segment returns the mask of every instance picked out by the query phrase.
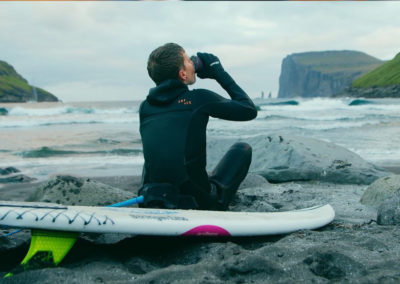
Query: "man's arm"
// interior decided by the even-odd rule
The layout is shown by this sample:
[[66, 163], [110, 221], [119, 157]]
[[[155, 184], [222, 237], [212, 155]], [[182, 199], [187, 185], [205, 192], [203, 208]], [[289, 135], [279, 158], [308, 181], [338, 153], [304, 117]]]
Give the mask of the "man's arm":
[[247, 94], [243, 90], [226, 71], [225, 71], [217, 57], [211, 54], [205, 53], [198, 53], [199, 58], [203, 61], [203, 68], [198, 73], [198, 78], [206, 78], [215, 79], [228, 93], [232, 100], [227, 100], [220, 96], [212, 92], [204, 90], [202, 96], [205, 101], [207, 101], [205, 108], [211, 116], [229, 120], [244, 121], [254, 119], [257, 115], [257, 110], [254, 104]]

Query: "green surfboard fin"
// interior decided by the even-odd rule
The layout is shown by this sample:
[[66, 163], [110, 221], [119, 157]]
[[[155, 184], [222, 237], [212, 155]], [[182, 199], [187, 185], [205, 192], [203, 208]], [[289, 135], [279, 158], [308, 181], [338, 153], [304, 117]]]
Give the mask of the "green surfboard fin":
[[27, 254], [20, 264], [9, 273], [4, 276], [4, 278], [9, 277], [15, 274], [28, 270], [46, 267], [54, 267], [58, 265], [71, 249], [79, 236], [79, 233], [75, 232], [56, 231], [38, 230], [32, 230], [32, 233], [30, 247]]

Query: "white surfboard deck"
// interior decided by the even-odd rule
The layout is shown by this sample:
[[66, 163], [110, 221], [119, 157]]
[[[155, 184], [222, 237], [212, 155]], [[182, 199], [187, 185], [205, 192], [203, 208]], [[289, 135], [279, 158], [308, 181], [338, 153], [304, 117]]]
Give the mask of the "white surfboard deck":
[[184, 236], [251, 236], [283, 234], [305, 229], [315, 229], [328, 224], [334, 219], [335, 214], [334, 210], [329, 204], [298, 210], [282, 212], [231, 212], [192, 210], [178, 210], [106, 207], [76, 206], [66, 206], [49, 203], [23, 202], [0, 201], [0, 225], [22, 228], [97, 233], [125, 233], [137, 235]]

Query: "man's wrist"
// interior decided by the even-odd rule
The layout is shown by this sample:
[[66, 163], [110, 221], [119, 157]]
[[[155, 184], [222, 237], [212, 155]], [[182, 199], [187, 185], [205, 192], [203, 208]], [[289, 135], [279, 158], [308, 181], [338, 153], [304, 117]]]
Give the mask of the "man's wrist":
[[234, 82], [233, 78], [224, 70], [222, 72], [218, 72], [215, 77], [215, 80], [223, 87], [228, 86]]

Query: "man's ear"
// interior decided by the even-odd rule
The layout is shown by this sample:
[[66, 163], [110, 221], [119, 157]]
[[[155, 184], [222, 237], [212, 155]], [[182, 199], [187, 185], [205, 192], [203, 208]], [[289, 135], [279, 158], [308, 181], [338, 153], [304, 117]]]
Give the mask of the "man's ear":
[[187, 74], [185, 70], [181, 69], [180, 69], [178, 73], [178, 76], [181, 81], [184, 82], [187, 80]]

